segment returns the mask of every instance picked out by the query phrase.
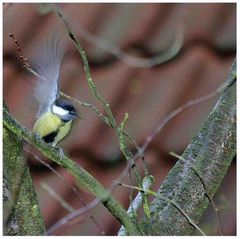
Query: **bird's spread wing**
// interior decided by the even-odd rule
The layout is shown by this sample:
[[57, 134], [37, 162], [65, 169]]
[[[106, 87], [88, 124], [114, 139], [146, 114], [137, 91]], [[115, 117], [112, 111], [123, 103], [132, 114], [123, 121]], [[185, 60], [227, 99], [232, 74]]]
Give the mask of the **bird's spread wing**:
[[64, 53], [64, 47], [62, 42], [59, 37], [54, 37], [56, 38], [51, 38], [46, 41], [43, 46], [39, 49], [37, 53], [35, 62], [33, 66], [35, 70], [41, 77], [38, 78], [34, 92], [34, 97], [38, 102], [39, 106], [37, 116], [38, 117], [43, 113], [49, 110], [49, 108], [59, 95], [59, 89], [58, 91], [59, 83], [59, 74], [61, 61]]

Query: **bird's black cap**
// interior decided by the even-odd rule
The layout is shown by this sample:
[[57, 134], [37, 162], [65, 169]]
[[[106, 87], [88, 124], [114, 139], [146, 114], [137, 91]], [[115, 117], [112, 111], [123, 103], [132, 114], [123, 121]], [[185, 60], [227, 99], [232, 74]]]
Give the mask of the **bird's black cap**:
[[66, 100], [61, 99], [57, 99], [54, 103], [55, 105], [64, 109], [65, 110], [69, 111], [70, 114], [77, 115], [77, 113], [74, 106], [68, 101]]

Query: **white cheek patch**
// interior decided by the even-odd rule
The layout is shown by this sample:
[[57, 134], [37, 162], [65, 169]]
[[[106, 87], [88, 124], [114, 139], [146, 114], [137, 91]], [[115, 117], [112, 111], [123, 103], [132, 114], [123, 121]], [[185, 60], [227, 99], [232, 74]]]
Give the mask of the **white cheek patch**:
[[62, 108], [55, 105], [53, 105], [52, 109], [53, 113], [61, 116], [66, 115], [69, 113], [67, 110], [65, 110]]

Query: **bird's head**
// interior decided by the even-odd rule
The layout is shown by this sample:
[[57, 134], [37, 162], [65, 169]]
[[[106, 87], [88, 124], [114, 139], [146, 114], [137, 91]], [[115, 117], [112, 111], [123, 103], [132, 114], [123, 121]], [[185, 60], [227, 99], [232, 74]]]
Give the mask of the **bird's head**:
[[68, 121], [76, 119], [79, 116], [76, 111], [73, 105], [69, 102], [64, 100], [58, 99], [57, 99], [52, 106], [52, 113], [58, 115], [61, 119], [62, 120], [67, 122]]

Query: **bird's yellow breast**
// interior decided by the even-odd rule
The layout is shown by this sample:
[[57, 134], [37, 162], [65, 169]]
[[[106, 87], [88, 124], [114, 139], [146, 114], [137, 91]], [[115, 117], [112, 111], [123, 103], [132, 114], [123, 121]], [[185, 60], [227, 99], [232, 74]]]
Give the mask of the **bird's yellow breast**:
[[60, 125], [58, 133], [56, 136], [54, 140], [53, 145], [55, 145], [63, 139], [68, 135], [71, 129], [72, 125], [72, 121], [67, 121], [69, 122], [65, 122], [61, 127]]
[[51, 142], [54, 147], [56, 146], [56, 144], [66, 137], [69, 132], [70, 132], [72, 125], [72, 120], [65, 122], [60, 119], [60, 117], [50, 112], [46, 112], [48, 113], [43, 114], [36, 122], [33, 128], [33, 132], [37, 133], [39, 134], [41, 138], [47, 137], [50, 135], [55, 133], [56, 134], [52, 139], [48, 139], [48, 141], [46, 141], [46, 138], [44, 140], [47, 142]]
[[33, 128], [33, 132], [37, 133], [42, 137], [43, 137], [49, 134], [58, 130], [61, 126], [63, 124], [61, 120], [58, 116], [54, 114], [49, 111], [49, 112], [44, 113], [35, 123], [34, 127]]

